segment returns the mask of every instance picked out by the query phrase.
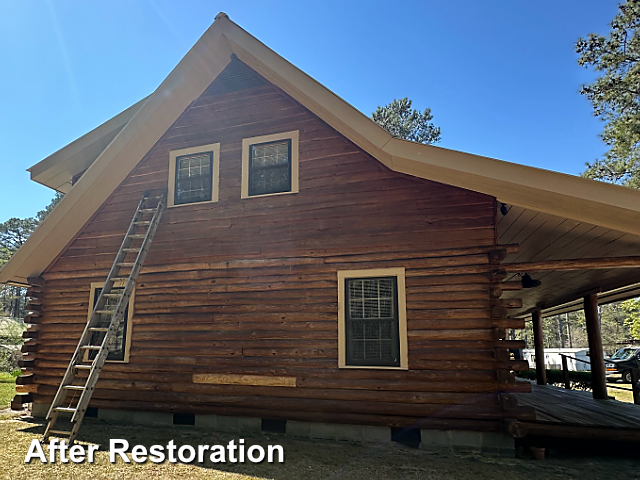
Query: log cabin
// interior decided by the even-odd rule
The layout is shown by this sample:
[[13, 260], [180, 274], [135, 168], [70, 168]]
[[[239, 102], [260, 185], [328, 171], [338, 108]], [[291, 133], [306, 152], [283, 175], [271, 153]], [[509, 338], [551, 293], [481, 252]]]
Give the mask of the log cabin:
[[640, 191], [395, 138], [316, 81], [276, 54], [222, 13], [154, 93], [29, 169], [32, 179], [65, 194], [63, 200], [0, 272], [1, 283], [28, 287], [29, 307], [22, 374], [13, 406], [32, 403], [34, 414], [46, 414], [143, 193], [167, 194], [167, 205], [89, 407], [101, 418], [115, 418], [113, 412], [128, 412], [130, 421], [156, 411], [155, 417], [206, 425], [206, 418], [254, 420], [289, 432], [320, 425], [422, 430], [422, 439], [438, 431], [518, 436], [518, 424], [532, 419], [532, 409], [518, 405], [513, 394], [531, 391], [531, 383], [515, 381], [514, 371], [530, 367], [508, 353], [525, 345], [507, 333], [524, 327], [526, 318], [585, 297], [624, 290], [627, 295], [638, 294]]

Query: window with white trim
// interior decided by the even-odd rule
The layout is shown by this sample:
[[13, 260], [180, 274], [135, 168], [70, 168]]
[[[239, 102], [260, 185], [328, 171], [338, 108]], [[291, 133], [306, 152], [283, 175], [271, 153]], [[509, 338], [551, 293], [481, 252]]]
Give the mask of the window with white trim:
[[404, 268], [338, 272], [339, 282], [339, 367], [350, 367], [407, 368], [406, 307], [406, 299], [404, 289]]
[[298, 131], [283, 133], [243, 139], [241, 197], [246, 198], [259, 196], [292, 193], [298, 192]]
[[212, 202], [218, 201], [219, 155], [220, 144], [212, 144], [203, 146], [171, 151], [170, 155], [168, 207], [197, 203]]
[[338, 272], [338, 342], [339, 346], [338, 365], [342, 368], [352, 367], [389, 368], [407, 369], [407, 324], [404, 267], [366, 270], [351, 270]]

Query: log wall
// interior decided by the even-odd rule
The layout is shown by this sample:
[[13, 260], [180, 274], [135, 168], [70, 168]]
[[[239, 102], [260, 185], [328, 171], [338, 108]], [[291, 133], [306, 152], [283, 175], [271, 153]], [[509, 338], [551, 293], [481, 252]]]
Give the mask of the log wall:
[[[36, 402], [50, 403], [86, 321], [91, 282], [104, 280], [143, 191], [160, 192], [167, 188], [170, 150], [220, 142], [220, 202], [166, 209], [136, 289], [129, 364], [106, 364], [90, 405], [102, 408], [204, 413], [385, 425], [422, 425], [436, 428], [499, 429], [501, 420], [524, 415], [502, 393], [528, 389], [514, 382], [502, 328], [520, 325], [504, 318], [498, 284], [503, 276], [496, 261], [495, 198], [391, 172], [274, 86], [263, 81], [235, 92], [213, 87], [189, 107], [43, 275], [46, 285], [38, 288], [41, 306], [34, 349], [25, 361], [25, 372], [35, 374], [29, 390]], [[337, 368], [337, 270], [406, 267], [409, 371]], [[241, 139], [292, 130], [300, 130], [300, 193], [240, 200]], [[294, 378], [295, 386], [238, 384], [224, 385], [193, 383], [193, 374], [246, 375]]]

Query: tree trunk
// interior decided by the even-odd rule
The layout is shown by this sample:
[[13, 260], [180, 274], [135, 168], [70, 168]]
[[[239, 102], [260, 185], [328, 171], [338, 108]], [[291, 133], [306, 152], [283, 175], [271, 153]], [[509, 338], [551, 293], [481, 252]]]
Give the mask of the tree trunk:
[[559, 335], [560, 340], [561, 348], [565, 348], [565, 337], [563, 329], [563, 325], [561, 315], [557, 315], [557, 320]]

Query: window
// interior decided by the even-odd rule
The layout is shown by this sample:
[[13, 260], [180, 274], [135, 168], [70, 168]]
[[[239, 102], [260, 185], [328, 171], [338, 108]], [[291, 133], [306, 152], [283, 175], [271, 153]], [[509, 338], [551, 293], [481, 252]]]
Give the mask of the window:
[[406, 303], [404, 273], [404, 268], [345, 271], [338, 272], [339, 338], [339, 367], [344, 368], [352, 367], [389, 368], [408, 369], [406, 321]]
[[251, 145], [250, 150], [249, 173], [249, 196], [288, 192], [291, 190], [291, 140], [281, 141]]
[[203, 146], [171, 151], [169, 169], [169, 190], [168, 207], [182, 205], [218, 201], [219, 157], [220, 144], [212, 144]]
[[[107, 361], [120, 362], [128, 362], [129, 358], [131, 324], [133, 314], [134, 294], [131, 296], [122, 321], [121, 321], [107, 357]], [[104, 285], [104, 283], [98, 282], [93, 282], [91, 286], [90, 298], [88, 316], [90, 317]], [[99, 345], [104, 337], [104, 332], [94, 332], [91, 341], [91, 345]], [[97, 351], [86, 351], [84, 361], [92, 360], [96, 355]], [[113, 306], [117, 305], [117, 299], [113, 298], [108, 298], [105, 305]], [[109, 323], [109, 319], [103, 315], [104, 321], [104, 325], [97, 326], [107, 327]], [[115, 284], [115, 288], [120, 288], [124, 287], [124, 282], [120, 282]]]
[[298, 131], [283, 133], [243, 139], [242, 166], [242, 188], [241, 197], [246, 198], [267, 195], [294, 193], [298, 193]]

